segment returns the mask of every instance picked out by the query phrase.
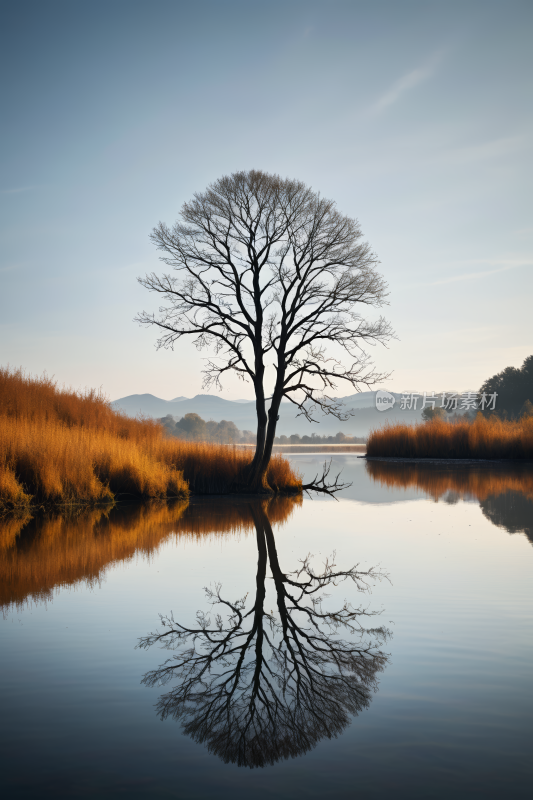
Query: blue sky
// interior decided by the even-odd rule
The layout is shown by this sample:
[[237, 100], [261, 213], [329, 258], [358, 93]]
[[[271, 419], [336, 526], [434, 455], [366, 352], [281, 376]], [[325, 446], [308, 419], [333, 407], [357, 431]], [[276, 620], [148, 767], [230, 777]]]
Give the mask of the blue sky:
[[[111, 398], [144, 391], [168, 398], [201, 392], [201, 359], [191, 344], [173, 353], [154, 351], [155, 332], [139, 328], [132, 318], [140, 309], [156, 310], [156, 300], [137, 284], [136, 276], [160, 267], [148, 234], [158, 221], [174, 222], [184, 201], [222, 175], [250, 167], [300, 179], [334, 200], [344, 213], [358, 218], [391, 289], [387, 312], [399, 338], [387, 349], [373, 350], [379, 370], [394, 372], [386, 387], [395, 390], [477, 389], [485, 378], [533, 353], [531, 305], [533, 290], [532, 152], [533, 114], [533, 5], [529, 2], [298, 2], [183, 2], [149, 1], [21, 2], [2, 2], [0, 54], [2, 68], [0, 286], [0, 363], [55, 375], [59, 382], [77, 387], [102, 386]], [[250, 387], [228, 380], [224, 397], [252, 397]]]

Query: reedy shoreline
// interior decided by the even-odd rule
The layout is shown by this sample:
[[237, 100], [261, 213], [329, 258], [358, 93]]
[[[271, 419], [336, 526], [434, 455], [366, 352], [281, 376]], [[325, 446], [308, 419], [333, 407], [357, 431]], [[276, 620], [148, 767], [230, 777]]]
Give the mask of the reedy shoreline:
[[[191, 494], [213, 494], [242, 493], [245, 487], [243, 477], [252, 458], [252, 453], [223, 445], [188, 442], [167, 438], [159, 424], [151, 420], [129, 418], [113, 410], [108, 401], [100, 392], [89, 390], [83, 393], [57, 387], [56, 383], [45, 375], [39, 378], [28, 376], [21, 370], [0, 369], [0, 512], [39, 507], [50, 508], [77, 505], [93, 506], [115, 502], [117, 498], [127, 496], [131, 499], [176, 498], [186, 499]], [[273, 493], [295, 494], [302, 491], [302, 481], [282, 455], [274, 455], [266, 477]]]
[[371, 431], [368, 439], [366, 456], [369, 460], [373, 458], [404, 459], [495, 461], [524, 461], [533, 460], [533, 416], [513, 421], [499, 419], [495, 415], [487, 418], [479, 414], [473, 422], [459, 422], [454, 424], [438, 419], [413, 425], [401, 424], [386, 424], [380, 429]]

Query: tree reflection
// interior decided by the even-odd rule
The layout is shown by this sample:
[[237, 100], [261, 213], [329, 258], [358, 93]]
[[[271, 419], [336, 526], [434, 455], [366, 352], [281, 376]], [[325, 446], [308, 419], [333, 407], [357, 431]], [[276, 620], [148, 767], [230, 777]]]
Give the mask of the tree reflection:
[[455, 504], [461, 499], [478, 499], [483, 515], [495, 525], [504, 529], [511, 533], [524, 533], [533, 544], [533, 471], [530, 465], [511, 464], [499, 465], [447, 465], [369, 461], [366, 464], [366, 470], [373, 480], [391, 488], [400, 487], [404, 488], [415, 487], [430, 496], [436, 501], [442, 500], [449, 504]]
[[480, 506], [485, 517], [495, 525], [504, 529], [510, 533], [523, 533], [533, 545], [533, 499], [518, 492], [509, 491], [497, 496], [490, 496], [480, 502]]
[[[248, 504], [256, 531], [258, 554], [255, 599], [248, 609], [248, 595], [232, 603], [223, 597], [220, 583], [206, 592], [214, 613], [198, 612], [195, 627], [185, 627], [172, 617], [161, 617], [162, 630], [139, 639], [142, 649], [157, 644], [168, 650], [176, 650], [175, 655], [158, 668], [145, 674], [142, 683], [153, 688], [177, 680], [177, 685], [158, 699], [157, 709], [162, 719], [170, 716], [182, 722], [185, 733], [227, 762], [257, 768], [310, 751], [323, 737], [335, 737], [343, 731], [352, 717], [368, 706], [377, 685], [376, 674], [384, 669], [388, 657], [379, 649], [389, 634], [385, 628], [364, 628], [361, 621], [377, 613], [345, 603], [332, 611], [323, 590], [350, 580], [361, 593], [369, 589], [369, 582], [384, 577], [378, 570], [358, 571], [357, 566], [345, 571], [338, 570], [333, 559], [326, 561], [321, 572], [315, 572], [309, 555], [295, 573], [282, 573], [271, 526], [264, 504], [257, 502]], [[275, 590], [277, 613], [266, 606], [268, 565]]]

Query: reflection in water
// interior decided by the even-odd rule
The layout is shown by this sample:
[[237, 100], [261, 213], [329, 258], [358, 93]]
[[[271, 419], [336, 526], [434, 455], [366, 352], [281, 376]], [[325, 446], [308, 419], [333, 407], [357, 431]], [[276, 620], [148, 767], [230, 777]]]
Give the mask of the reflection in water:
[[524, 533], [533, 545], [533, 499], [518, 492], [512, 491], [496, 496], [491, 496], [481, 501], [480, 505], [484, 515], [495, 525], [503, 528], [511, 533]]
[[132, 558], [137, 551], [148, 556], [175, 527], [186, 507], [186, 503], [167, 504], [158, 502], [121, 508], [101, 507], [63, 514], [9, 521], [0, 523], [0, 603], [4, 608], [13, 603], [21, 606], [26, 600], [41, 601], [52, 600], [54, 587], [74, 585], [81, 580], [92, 586], [100, 580], [106, 567], [113, 563]]
[[[309, 557], [303, 560], [297, 573], [284, 574], [280, 567], [270, 520], [270, 508], [258, 501], [248, 503], [248, 513], [256, 528], [258, 555], [255, 596], [248, 602], [248, 595], [232, 603], [222, 595], [220, 583], [206, 592], [213, 609], [213, 616], [198, 611], [195, 627], [186, 627], [171, 617], [160, 617], [163, 629], [140, 639], [139, 647], [147, 648], [155, 644], [177, 653], [158, 668], [145, 674], [142, 683], [153, 688], [176, 679], [177, 685], [158, 699], [157, 708], [161, 718], [181, 719], [185, 733], [227, 762], [257, 768], [310, 751], [323, 737], [335, 737], [345, 729], [351, 717], [369, 705], [372, 693], [377, 689], [376, 674], [384, 669], [388, 658], [379, 648], [390, 634], [384, 627], [364, 629], [360, 620], [375, 613], [346, 603], [332, 610], [325, 604], [323, 591], [349, 579], [360, 592], [368, 589], [368, 582], [383, 577], [378, 571], [338, 570], [333, 561], [327, 561], [320, 573], [314, 571]], [[266, 606], [267, 564], [276, 594], [277, 614]], [[341, 638], [340, 633], [348, 634], [349, 641]]]
[[[29, 600], [36, 602], [52, 600], [54, 588], [74, 585], [82, 580], [92, 586], [101, 579], [106, 568], [120, 561], [128, 560], [139, 554], [149, 558], [170, 535], [202, 537], [206, 535], [248, 532], [253, 529], [253, 522], [242, 509], [246, 505], [235, 500], [224, 502], [220, 500], [195, 504], [154, 502], [127, 506], [101, 507], [58, 515], [33, 517], [9, 518], [0, 521], [0, 605], [5, 609], [12, 604], [20, 605]], [[301, 498], [275, 498], [269, 506], [273, 521], [280, 523], [287, 519], [296, 505], [301, 504]]]
[[366, 461], [366, 470], [373, 480], [387, 487], [416, 487], [436, 500], [443, 499], [449, 503], [454, 503], [461, 499], [473, 498], [479, 501], [483, 514], [494, 524], [512, 533], [524, 533], [533, 544], [533, 468], [529, 465], [517, 465], [513, 464], [497, 466], [490, 465], [445, 465], [396, 462]]

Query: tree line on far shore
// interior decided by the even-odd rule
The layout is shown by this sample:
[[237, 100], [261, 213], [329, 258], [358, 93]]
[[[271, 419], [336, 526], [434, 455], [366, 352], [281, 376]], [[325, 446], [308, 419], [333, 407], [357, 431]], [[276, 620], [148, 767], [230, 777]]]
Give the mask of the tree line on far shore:
[[[169, 414], [159, 420], [165, 429], [168, 435], [189, 441], [213, 442], [227, 444], [256, 444], [256, 434], [248, 430], [239, 431], [234, 422], [223, 420], [218, 423], [212, 420], [206, 422], [197, 413], [189, 413], [176, 421], [173, 416]], [[367, 440], [362, 437], [348, 436], [340, 432], [333, 436], [320, 436], [316, 434], [301, 436], [297, 434], [275, 437], [274, 444], [321, 444], [363, 444]]]
[[495, 416], [500, 419], [515, 421], [533, 416], [533, 354], [525, 359], [521, 368], [507, 367], [501, 372], [487, 379], [480, 388], [478, 395], [478, 401], [479, 407], [482, 395], [496, 395], [496, 402], [495, 407], [479, 412], [475, 410], [471, 410], [464, 413], [458, 413], [438, 407], [433, 408], [427, 407], [422, 412], [423, 421], [428, 422], [434, 419], [442, 419], [453, 423], [472, 422], [476, 419], [478, 413], [482, 413], [486, 417]]
[[225, 444], [242, 444], [255, 442], [255, 434], [249, 430], [240, 431], [234, 422], [225, 420], [219, 422], [203, 420], [197, 413], [188, 413], [176, 421], [173, 416], [169, 414], [159, 420], [169, 435], [188, 441], [220, 443]]
[[292, 444], [296, 445], [301, 444], [363, 444], [366, 442], [366, 438], [346, 435], [340, 432], [335, 435], [325, 436], [320, 436], [315, 433], [308, 435], [303, 435], [301, 438], [297, 433], [290, 436], [281, 435], [281, 436], [275, 437], [274, 444]]

